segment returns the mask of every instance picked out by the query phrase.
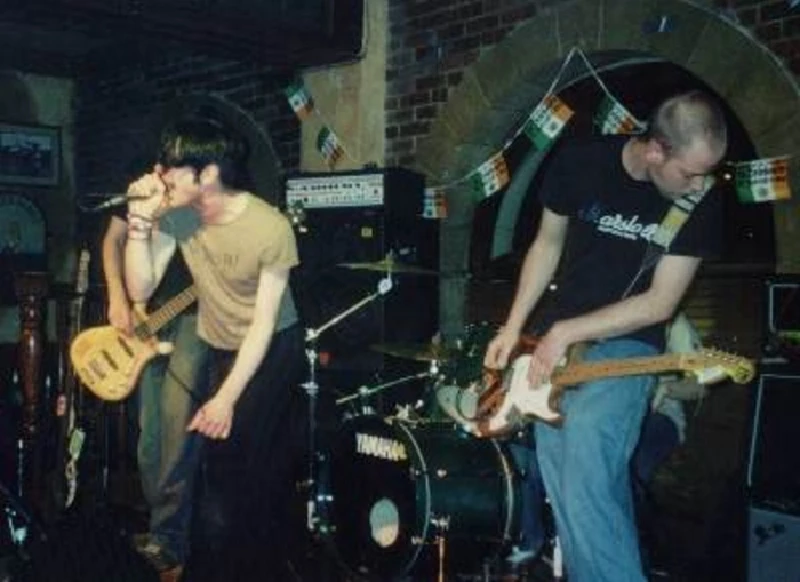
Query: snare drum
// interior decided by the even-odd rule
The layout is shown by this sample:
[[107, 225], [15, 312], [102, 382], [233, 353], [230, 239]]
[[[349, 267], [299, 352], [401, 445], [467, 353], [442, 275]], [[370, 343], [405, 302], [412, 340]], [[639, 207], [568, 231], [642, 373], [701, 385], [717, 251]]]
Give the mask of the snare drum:
[[330, 510], [333, 550], [350, 573], [372, 580], [389, 581], [421, 569], [438, 559], [437, 538], [443, 535], [447, 574], [474, 572], [484, 560], [493, 556], [517, 533], [519, 486], [510, 455], [495, 440], [475, 438], [444, 423], [416, 424], [366, 415], [346, 421], [332, 446], [328, 459], [329, 493], [332, 498]]

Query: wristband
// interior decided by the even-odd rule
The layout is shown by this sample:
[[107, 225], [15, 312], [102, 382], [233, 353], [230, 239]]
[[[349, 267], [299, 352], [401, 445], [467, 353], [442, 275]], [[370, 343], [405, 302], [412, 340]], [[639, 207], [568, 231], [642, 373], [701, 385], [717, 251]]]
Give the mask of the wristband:
[[132, 213], [128, 213], [127, 218], [128, 228], [139, 229], [152, 229], [153, 223], [153, 219], [149, 217], [143, 215]]
[[146, 241], [151, 238], [151, 231], [147, 230], [147, 231], [133, 229], [129, 229], [127, 235], [127, 240], [137, 240]]

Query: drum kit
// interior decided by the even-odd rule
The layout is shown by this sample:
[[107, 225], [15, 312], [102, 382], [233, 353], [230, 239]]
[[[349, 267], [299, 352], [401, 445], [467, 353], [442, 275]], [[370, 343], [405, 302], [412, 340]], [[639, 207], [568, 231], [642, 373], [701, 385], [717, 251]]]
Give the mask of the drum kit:
[[[434, 572], [442, 582], [446, 574], [473, 574], [494, 559], [517, 537], [519, 510], [519, 480], [505, 442], [494, 439], [478, 439], [461, 426], [460, 420], [474, 413], [475, 396], [469, 385], [481, 377], [483, 354], [496, 329], [489, 324], [470, 326], [455, 346], [403, 343], [374, 345], [370, 348], [382, 354], [427, 365], [427, 370], [373, 386], [365, 386], [335, 401], [342, 418], [332, 437], [317, 443], [317, 341], [325, 331], [368, 304], [391, 291], [394, 274], [433, 275], [437, 272], [395, 262], [391, 256], [374, 263], [343, 263], [340, 267], [384, 273], [375, 291], [315, 329], [306, 330], [306, 353], [309, 364], [309, 380], [303, 384], [309, 403], [309, 461], [307, 485], [307, 528], [330, 548], [336, 560], [355, 580], [408, 580], [422, 572]], [[421, 405], [400, 406], [393, 415], [379, 415], [369, 403], [374, 396], [413, 380], [427, 380], [427, 401]]]

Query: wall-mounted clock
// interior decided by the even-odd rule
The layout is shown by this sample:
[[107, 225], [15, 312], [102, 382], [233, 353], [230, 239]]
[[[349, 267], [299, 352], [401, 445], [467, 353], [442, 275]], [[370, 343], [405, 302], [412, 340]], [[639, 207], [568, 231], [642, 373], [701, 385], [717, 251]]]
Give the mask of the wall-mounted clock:
[[0, 193], [0, 255], [44, 255], [46, 251], [46, 230], [44, 217], [39, 207], [26, 196], [19, 194]]
[[0, 192], [0, 305], [14, 304], [17, 300], [14, 288], [15, 273], [26, 271], [43, 271], [47, 269], [46, 241], [46, 230], [44, 217], [38, 206], [29, 198], [24, 195], [15, 193]]

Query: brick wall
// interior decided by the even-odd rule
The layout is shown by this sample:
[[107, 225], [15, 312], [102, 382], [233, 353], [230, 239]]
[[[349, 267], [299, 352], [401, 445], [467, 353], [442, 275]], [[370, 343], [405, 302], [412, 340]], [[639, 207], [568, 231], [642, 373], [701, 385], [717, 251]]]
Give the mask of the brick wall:
[[[386, 146], [387, 165], [414, 165], [417, 141], [429, 133], [432, 120], [436, 118], [452, 91], [460, 82], [465, 69], [479, 58], [481, 52], [497, 44], [517, 25], [554, 5], [568, 3], [574, 0], [389, 0], [389, 43], [387, 51]], [[796, 75], [800, 74], [800, 9], [790, 10], [788, 0], [714, 0], [714, 6], [736, 16], [741, 24], [752, 29], [757, 37], [779, 56]]]
[[78, 83], [76, 111], [76, 180], [79, 193], [117, 191], [125, 186], [130, 173], [153, 161], [153, 133], [157, 130], [151, 114], [181, 95], [210, 92], [223, 97], [252, 116], [271, 140], [283, 171], [296, 171], [299, 161], [299, 123], [286, 102], [283, 90], [289, 80], [263, 67], [197, 56], [190, 58], [165, 58], [161, 61], [145, 65], [124, 66], [111, 73], [99, 74]]
[[757, 38], [761, 40], [767, 47], [780, 57], [787, 66], [796, 76], [800, 75], [800, 8], [789, 9], [790, 0], [715, 0], [714, 4], [720, 9], [727, 10], [736, 15], [739, 23], [753, 31]]
[[497, 44], [517, 24], [535, 15], [541, 5], [553, 3], [527, 0], [389, 0], [387, 65], [386, 132], [387, 145], [386, 165], [412, 166], [418, 138], [428, 135], [431, 123], [448, 99], [449, 93], [461, 80], [464, 69], [477, 60], [481, 50]]

